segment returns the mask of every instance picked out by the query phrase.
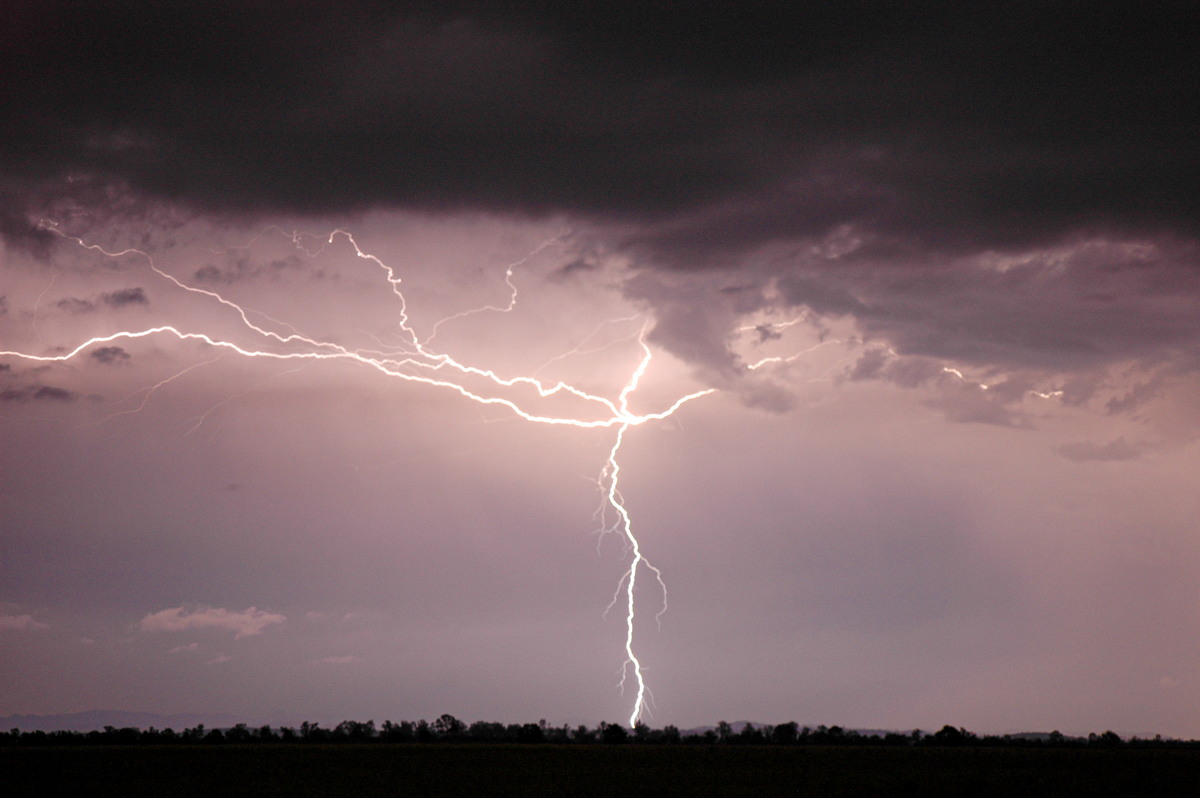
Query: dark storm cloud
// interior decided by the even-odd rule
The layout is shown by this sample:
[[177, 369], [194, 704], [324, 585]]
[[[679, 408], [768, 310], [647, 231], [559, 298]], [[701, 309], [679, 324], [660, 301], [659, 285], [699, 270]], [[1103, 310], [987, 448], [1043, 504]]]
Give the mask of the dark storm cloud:
[[0, 124], [5, 191], [33, 196], [69, 179], [124, 183], [147, 194], [217, 210], [336, 211], [373, 205], [574, 212], [661, 224], [633, 236], [665, 258], [684, 263], [850, 222], [946, 248], [1021, 244], [1080, 227], [1195, 229], [1199, 204], [1197, 14], [1185, 4], [1146, 4], [1123, 12], [1029, 8], [989, 13], [947, 5], [921, 10], [862, 3], [836, 11], [785, 4], [563, 4], [559, 9], [520, 4], [407, 4], [403, 13], [370, 4], [253, 8], [231, 3], [185, 8], [138, 3], [22, 3], [9, 5], [0, 74], [7, 99]]
[[122, 289], [101, 294], [93, 299], [80, 299], [76, 297], [67, 297], [57, 301], [54, 305], [62, 311], [75, 314], [94, 312], [102, 306], [118, 309], [132, 305], [148, 305], [149, 301], [144, 290], [140, 287]]
[[1147, 381], [1135, 383], [1123, 396], [1110, 399], [1106, 404], [1107, 411], [1111, 414], [1117, 414], [1132, 411], [1161, 394], [1165, 388], [1165, 379], [1160, 373]]
[[23, 188], [8, 183], [19, 182], [0, 178], [0, 238], [8, 245], [31, 253], [41, 258], [48, 256], [53, 240], [53, 234], [32, 224], [25, 214], [26, 209], [39, 204], [38, 192], [22, 190]]
[[90, 357], [103, 364], [108, 365], [116, 364], [129, 361], [131, 357], [127, 351], [120, 347], [116, 346], [103, 346], [91, 351]]
[[959, 373], [928, 358], [899, 356], [892, 350], [870, 348], [862, 354], [854, 364], [846, 369], [844, 378], [851, 381], [884, 380], [909, 389], [927, 386], [935, 388], [935, 396], [926, 403], [941, 411], [947, 420], [955, 422], [995, 424], [1001, 426], [1029, 428], [1032, 422], [1016, 407], [1035, 388], [1036, 380], [1029, 374], [1014, 374], [999, 382], [985, 384], [970, 381]]
[[123, 289], [103, 294], [100, 300], [110, 307], [118, 308], [130, 305], [148, 305], [149, 301], [144, 291], [141, 287], [132, 287], [134, 288]]
[[73, 297], [69, 297], [56, 301], [55, 307], [68, 313], [88, 313], [96, 310], [96, 305], [94, 302]]
[[31, 385], [20, 388], [6, 389], [0, 392], [0, 402], [21, 402], [42, 401], [65, 402], [73, 401], [78, 394], [63, 388], [45, 385]]
[[[640, 269], [667, 273], [739, 268], [744, 296], [736, 301], [656, 278], [629, 286], [629, 295], [654, 307], [657, 343], [721, 375], [737, 371], [727, 340], [735, 314], [769, 304], [764, 292], [775, 280], [784, 302], [834, 316], [848, 315], [904, 355], [1049, 370], [1087, 371], [1124, 358], [1162, 359], [1200, 340], [1200, 321], [1179, 301], [1200, 298], [1195, 242], [1200, 218], [1200, 10], [1187, 3], [1141, 3], [1135, 8], [856, 4], [558, 4], [341, 4], [269, 5], [19, 2], [6, 7], [0, 60], [0, 196], [0, 233], [20, 241], [34, 215], [114, 196], [166, 201], [215, 215], [290, 213], [333, 214], [383, 207], [435, 212], [564, 213], [605, 224]], [[203, 265], [194, 278], [212, 282], [239, 277], [230, 267]], [[978, 261], [987, 252], [1031, 256], [993, 268]], [[774, 261], [746, 264], [772, 245], [787, 250]], [[1150, 245], [1149, 258], [1122, 245]]]
[[298, 257], [277, 259], [264, 263], [255, 261], [244, 253], [228, 253], [223, 266], [219, 266], [213, 263], [208, 263], [196, 269], [192, 276], [194, 280], [201, 283], [220, 284], [228, 284], [237, 281], [265, 276], [269, 278], [290, 272], [294, 274], [305, 272], [313, 279], [323, 279], [326, 275], [319, 271], [310, 271], [302, 258]]
[[[1125, 359], [1161, 360], [1200, 341], [1200, 317], [1193, 311], [1200, 294], [1200, 260], [1195, 245], [1168, 240], [1152, 244], [1115, 240], [1077, 240], [1007, 259], [994, 253], [948, 256], [909, 252], [881, 258], [867, 246], [843, 256], [810, 258], [776, 283], [787, 302], [830, 315], [853, 315], [866, 333], [884, 335], [904, 354], [949, 358], [964, 363], [1057, 370], [1078, 370]], [[863, 378], [873, 363], [862, 362], [856, 377]]]
[[595, 260], [584, 257], [580, 257], [570, 261], [559, 268], [554, 275], [556, 278], [564, 278], [575, 274], [594, 271], [598, 269], [599, 265]]
[[888, 355], [884, 350], [872, 349], [862, 355], [848, 373], [847, 378], [853, 381], [869, 380], [878, 378], [884, 373], [889, 361]]

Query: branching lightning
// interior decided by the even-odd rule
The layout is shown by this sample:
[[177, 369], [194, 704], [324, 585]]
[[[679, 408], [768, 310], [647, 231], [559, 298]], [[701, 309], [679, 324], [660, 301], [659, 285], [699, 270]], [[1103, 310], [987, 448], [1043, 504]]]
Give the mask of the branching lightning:
[[[746, 361], [743, 368], [751, 372], [771, 366], [785, 366], [831, 345], [844, 346], [862, 344], [861, 339], [853, 338], [849, 340], [827, 337], [823, 333], [816, 342], [782, 355], [772, 355]], [[784, 331], [809, 319], [807, 314], [779, 322], [766, 321], [739, 327], [734, 330], [735, 335], [744, 337], [753, 334], [753, 344], [757, 346], [781, 339]], [[962, 385], [973, 387], [984, 393], [991, 390], [996, 386], [968, 376], [960, 366], [941, 364], [940, 372]], [[843, 356], [828, 367], [824, 373], [809, 382], [815, 382], [826, 379], [837, 373], [846, 374], [849, 358]], [[1044, 400], [1059, 399], [1065, 394], [1059, 387], [1043, 390], [1028, 388], [1023, 394]], [[903, 358], [892, 346], [875, 348], [874, 353], [893, 363]]]
[[[942, 366], [942, 372], [951, 375], [959, 381], [966, 384], [975, 386], [982, 391], [987, 391], [991, 390], [993, 386], [987, 383], [968, 378], [960, 369], [949, 366]], [[1060, 389], [1056, 389], [1047, 391], [1041, 391], [1033, 389], [1029, 389], [1025, 392], [1029, 395], [1044, 399], [1060, 398], [1064, 395], [1064, 391]]]
[[[398, 323], [402, 343], [390, 348], [381, 343], [378, 350], [352, 349], [334, 342], [310, 337], [297, 328], [242, 305], [213, 290], [188, 284], [160, 268], [146, 251], [134, 248], [112, 251], [61, 231], [56, 223], [44, 222], [40, 227], [86, 249], [113, 259], [134, 256], [143, 259], [153, 273], [182, 290], [206, 298], [236, 317], [257, 343], [238, 342], [209, 332], [165, 324], [138, 329], [122, 329], [89, 338], [69, 349], [46, 354], [0, 349], [0, 356], [42, 363], [68, 362], [98, 345], [160, 336], [201, 343], [242, 357], [286, 361], [351, 361], [388, 377], [451, 391], [481, 405], [502, 407], [526, 422], [589, 429], [611, 429], [616, 432], [599, 480], [606, 505], [615, 513], [616, 521], [609, 531], [619, 531], [627, 544], [631, 559], [619, 582], [610, 609], [624, 590], [625, 634], [621, 687], [631, 673], [637, 689], [628, 724], [636, 725], [645, 713], [648, 693], [642, 665], [634, 650], [637, 579], [643, 567], [656, 577], [664, 600], [658, 616], [666, 609], [666, 593], [661, 572], [645, 558], [619, 489], [621, 447], [630, 428], [669, 417], [689, 402], [713, 392], [711, 388], [684, 394], [657, 412], [635, 413], [629, 405], [653, 357], [645, 338], [650, 325], [644, 323], [636, 338], [641, 355], [615, 399], [596, 394], [563, 382], [539, 379], [540, 368], [531, 375], [504, 376], [494, 370], [469, 364], [431, 346], [440, 327], [467, 316], [485, 312], [508, 313], [517, 306], [514, 270], [557, 239], [549, 239], [524, 258], [507, 266], [504, 279], [510, 293], [506, 305], [489, 305], [451, 315], [435, 323], [423, 339], [410, 322], [401, 276], [379, 258], [362, 249], [351, 233], [338, 228], [325, 237], [322, 248], [344, 238], [357, 257], [379, 268], [398, 303]], [[554, 397], [573, 397], [591, 412], [572, 414], [539, 411], [529, 403]], [[197, 367], [191, 366], [145, 390], [139, 411], [159, 388]], [[290, 233], [294, 246], [311, 255], [305, 234]], [[258, 317], [291, 331], [284, 334], [252, 321]], [[533, 391], [525, 400], [511, 390]], [[574, 351], [582, 351], [586, 338]]]

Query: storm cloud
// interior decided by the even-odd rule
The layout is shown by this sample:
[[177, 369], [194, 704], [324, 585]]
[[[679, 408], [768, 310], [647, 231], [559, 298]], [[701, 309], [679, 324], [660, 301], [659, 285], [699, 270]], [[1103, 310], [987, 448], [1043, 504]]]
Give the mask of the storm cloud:
[[131, 356], [127, 351], [120, 347], [116, 346], [103, 346], [90, 351], [89, 356], [102, 364], [109, 365], [126, 362], [130, 360]]
[[642, 228], [633, 238], [682, 266], [797, 234], [821, 236], [845, 223], [938, 249], [1019, 248], [1099, 226], [1111, 231], [1195, 230], [1198, 125], [1196, 13], [1182, 4], [1148, 3], [1133, 9], [1033, 9], [992, 15], [940, 5], [921, 10], [853, 3], [839, 11], [790, 5], [573, 4], [560, 9], [474, 3], [316, 6], [305, 10], [221, 4], [185, 9], [138, 3], [14, 3], [7, 12], [2, 126], [5, 190], [31, 202], [86, 185], [125, 184], [137, 192], [217, 210], [329, 212], [376, 205], [540, 213], [569, 211], [637, 222]]
[[57, 402], [70, 402], [77, 398], [77, 394], [70, 390], [55, 386], [40, 384], [35, 384], [16, 388], [10, 388], [0, 391], [0, 402], [40, 402], [44, 401]]
[[[1200, 15], [1183, 3], [1152, 3], [1116, 10], [1030, 7], [992, 14], [937, 4], [916, 10], [862, 3], [831, 9], [793, 4], [574, 4], [557, 10], [519, 4], [354, 4], [292, 10], [219, 4], [195, 8], [50, 2], [11, 6], [0, 72], [8, 101], [0, 115], [0, 165], [9, 213], [30, 222], [80, 201], [167, 201], [208, 213], [328, 215], [384, 207], [439, 213], [479, 211], [520, 216], [566, 213], [612, 231], [607, 238], [644, 269], [731, 270], [752, 290], [778, 279], [783, 301], [822, 313], [850, 314], [905, 354], [956, 358], [973, 363], [1071, 370], [1191, 346], [1199, 338], [1196, 317], [1177, 300], [1200, 298], [1195, 242], [1200, 211], [1200, 58], [1195, 47]], [[682, 318], [656, 291], [644, 293], [660, 314], [659, 343], [710, 368], [729, 369], [727, 318], [709, 314], [715, 299]], [[196, 278], [217, 280], [224, 274], [206, 265]]]
[[148, 305], [149, 301], [143, 289], [139, 287], [134, 287], [105, 293], [86, 299], [82, 299], [75, 297], [66, 297], [57, 301], [54, 306], [68, 313], [91, 313], [102, 307], [118, 309], [133, 305]]

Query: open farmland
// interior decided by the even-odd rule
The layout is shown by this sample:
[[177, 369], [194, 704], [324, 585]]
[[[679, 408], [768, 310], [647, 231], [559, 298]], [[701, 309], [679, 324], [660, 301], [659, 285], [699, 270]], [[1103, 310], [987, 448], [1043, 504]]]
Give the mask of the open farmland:
[[909, 796], [1192, 796], [1200, 794], [1200, 751], [1171, 749], [863, 748], [859, 747], [661, 746], [377, 745], [124, 746], [12, 748], [0, 751], [0, 766], [8, 795], [85, 794], [97, 796], [151, 796], [284, 795], [288, 796], [441, 795], [718, 795]]

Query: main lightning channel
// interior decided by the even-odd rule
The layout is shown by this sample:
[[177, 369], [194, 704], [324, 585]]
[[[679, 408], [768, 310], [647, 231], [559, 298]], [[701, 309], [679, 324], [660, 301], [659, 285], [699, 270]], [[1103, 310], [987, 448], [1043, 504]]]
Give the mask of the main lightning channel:
[[[423, 340], [409, 321], [407, 300], [401, 289], [402, 278], [381, 259], [361, 248], [351, 233], [337, 228], [326, 237], [327, 246], [344, 237], [359, 258], [378, 266], [398, 303], [399, 328], [404, 332], [404, 344], [391, 353], [348, 348], [334, 342], [312, 338], [291, 327], [292, 333], [282, 334], [251, 321], [251, 314], [270, 318], [209, 289], [190, 285], [161, 269], [147, 252], [134, 248], [112, 251], [61, 231], [57, 223], [46, 221], [40, 227], [81, 247], [113, 259], [131, 256], [141, 257], [155, 274], [182, 290], [211, 300], [235, 315], [245, 329], [260, 340], [253, 345], [167, 324], [139, 329], [125, 329], [89, 338], [65, 352], [44, 354], [0, 349], [0, 356], [42, 363], [67, 362], [93, 347], [117, 341], [163, 336], [198, 342], [245, 357], [289, 361], [352, 361], [388, 377], [449, 390], [479, 404], [501, 406], [527, 422], [590, 429], [615, 429], [615, 437], [600, 477], [606, 502], [617, 515], [619, 529], [632, 556], [617, 588], [624, 584], [626, 600], [624, 653], [621, 686], [631, 672], [637, 687], [629, 722], [634, 727], [646, 711], [647, 688], [642, 665], [633, 648], [636, 617], [635, 594], [639, 570], [644, 566], [654, 574], [666, 598], [662, 573], [645, 558], [617, 484], [621, 471], [619, 456], [627, 432], [633, 427], [670, 417], [688, 402], [715, 392], [713, 388], [683, 394], [658, 412], [634, 413], [628, 404], [652, 361], [652, 352], [645, 340], [650, 326], [645, 323], [636, 337], [641, 355], [615, 400], [560, 381], [544, 381], [534, 375], [502, 376], [497, 371], [468, 364], [430, 346], [440, 326], [463, 317], [484, 311], [511, 312], [517, 303], [517, 290], [513, 278], [514, 269], [557, 240], [552, 238], [506, 269], [505, 281], [511, 293], [505, 307], [488, 306], [450, 316], [434, 324], [431, 333]], [[570, 394], [592, 410], [592, 415], [546, 414], [499, 392], [516, 388], [532, 389], [539, 400]], [[297, 248], [312, 255], [303, 245], [304, 235], [295, 231], [290, 237]], [[186, 370], [151, 388], [146, 398], [164, 383], [182, 375]], [[467, 385], [467, 379], [483, 384], [484, 388]]]

